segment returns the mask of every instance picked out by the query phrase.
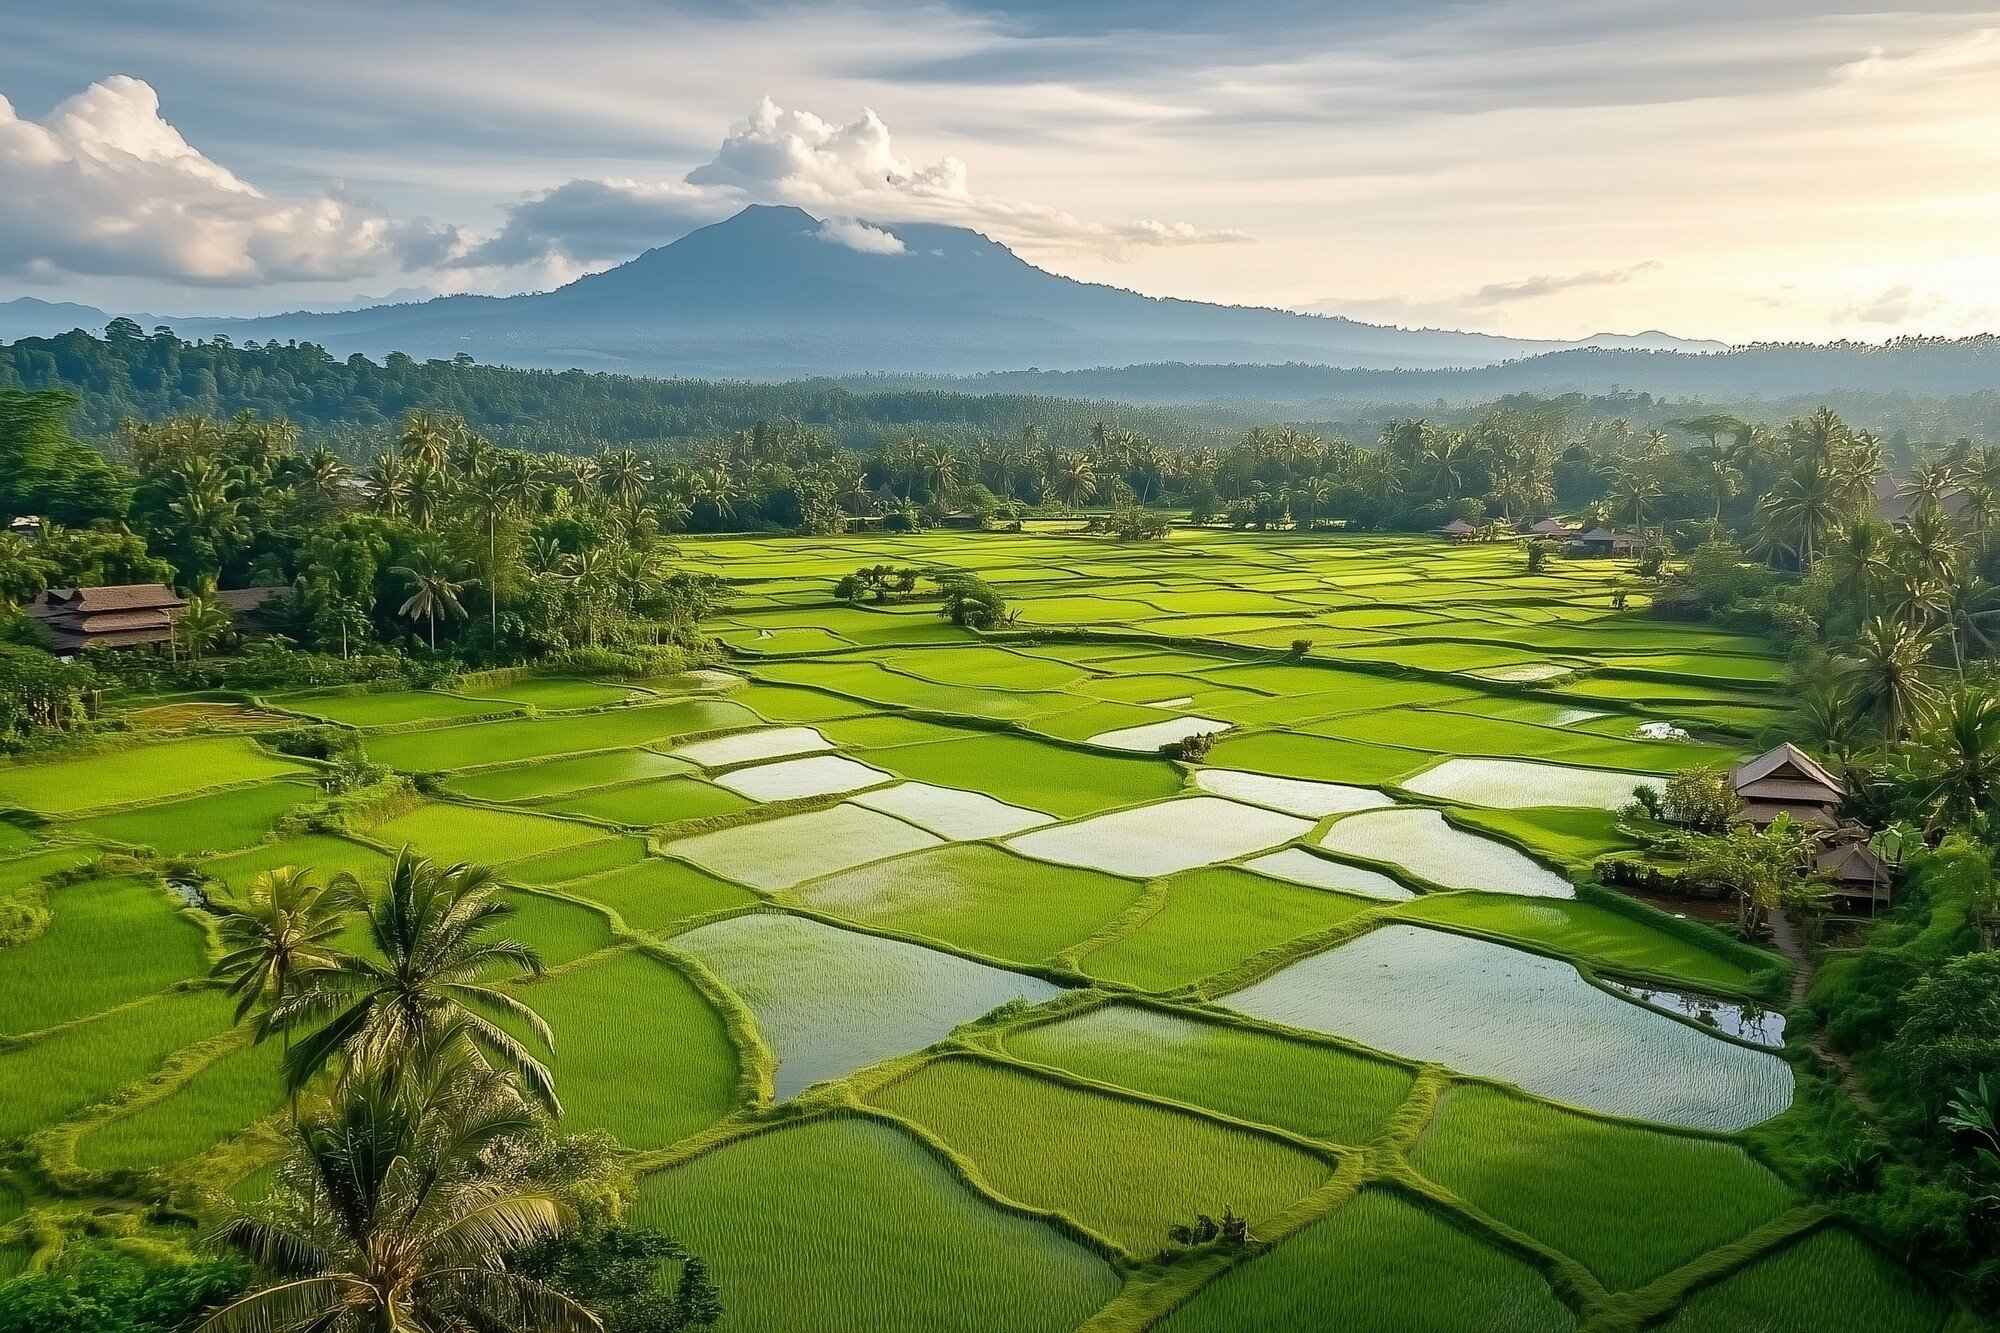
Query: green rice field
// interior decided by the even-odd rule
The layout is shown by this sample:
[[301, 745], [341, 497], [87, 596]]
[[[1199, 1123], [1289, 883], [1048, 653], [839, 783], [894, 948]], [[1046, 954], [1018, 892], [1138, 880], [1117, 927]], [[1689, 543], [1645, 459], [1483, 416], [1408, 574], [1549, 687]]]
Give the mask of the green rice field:
[[[1529, 578], [1515, 547], [1396, 537], [1185, 532], [1143, 545], [1051, 531], [684, 540], [678, 562], [724, 581], [715, 669], [636, 684], [516, 674], [410, 691], [316, 691], [256, 700], [261, 708], [354, 731], [368, 757], [416, 783], [376, 806], [329, 804], [318, 765], [277, 754], [253, 734], [138, 730], [120, 746], [0, 766], [0, 1214], [166, 1202], [196, 1212], [269, 1179], [277, 1052], [232, 1029], [198, 895], [226, 902], [281, 865], [377, 883], [397, 849], [493, 866], [547, 975], [504, 982], [548, 1019], [566, 1127], [608, 1133], [628, 1157], [634, 1219], [666, 1229], [709, 1264], [734, 1333], [1235, 1330], [1758, 1333], [1832, 1329], [1941, 1330], [1953, 1311], [1919, 1276], [1815, 1211], [1759, 1146], [1792, 1104], [1799, 1047], [1755, 1047], [1641, 1002], [1622, 985], [1781, 1008], [1791, 979], [1783, 957], [1589, 882], [1596, 856], [1638, 844], [1624, 796], [1687, 765], [1734, 763], [1787, 718], [1778, 662], [1756, 637], [1612, 609], [1622, 563], [1570, 560]], [[837, 603], [837, 578], [873, 563], [967, 568], [1005, 591], [1016, 621], [987, 635], [943, 623], [931, 602]], [[1172, 1229], [1228, 1210], [1247, 1220], [1253, 1244], [1183, 1247]], [[1171, 760], [1155, 744], [1200, 729], [1218, 736], [1204, 763]], [[1644, 723], [1673, 723], [1688, 740], [1646, 740]], [[0, 1266], [27, 1258], [3, 1233]]]

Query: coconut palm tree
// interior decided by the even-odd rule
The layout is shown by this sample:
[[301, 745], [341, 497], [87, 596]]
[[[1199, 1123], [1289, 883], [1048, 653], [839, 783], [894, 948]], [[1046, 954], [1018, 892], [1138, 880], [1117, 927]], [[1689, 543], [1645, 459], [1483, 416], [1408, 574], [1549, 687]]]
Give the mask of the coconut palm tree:
[[1962, 680], [1965, 674], [1967, 656], [1991, 656], [2000, 645], [2000, 590], [1970, 569], [1960, 568], [1940, 587], [1937, 602], [1937, 617], [1950, 637], [1956, 669]]
[[374, 954], [338, 953], [332, 964], [307, 973], [307, 986], [270, 1010], [269, 1023], [276, 1031], [317, 1024], [291, 1047], [284, 1066], [289, 1087], [296, 1089], [342, 1060], [347, 1070], [389, 1067], [447, 1031], [459, 1033], [492, 1066], [514, 1072], [552, 1112], [559, 1112], [549, 1069], [528, 1047], [493, 1019], [510, 1018], [524, 1024], [545, 1049], [553, 1049], [552, 1033], [536, 1013], [516, 997], [490, 984], [497, 969], [538, 976], [543, 968], [538, 954], [525, 943], [491, 934], [512, 912], [490, 870], [461, 863], [441, 867], [405, 846], [393, 859], [383, 887], [365, 906]]
[[530, 1141], [538, 1122], [508, 1080], [476, 1060], [462, 1031], [447, 1026], [429, 1034], [395, 1065], [367, 1064], [326, 1103], [299, 1119], [276, 1187], [256, 1212], [241, 1214], [220, 1228], [219, 1238], [239, 1247], [275, 1280], [225, 1306], [200, 1325], [200, 1333], [445, 1333], [449, 1330], [519, 1333], [600, 1333], [600, 1320], [573, 1299], [508, 1269], [507, 1259], [525, 1246], [560, 1235], [574, 1220], [550, 1179], [534, 1169], [494, 1170], [490, 1156], [510, 1143]]
[[1782, 471], [1759, 503], [1760, 526], [1768, 542], [1792, 551], [1802, 569], [1810, 570], [1831, 534], [1838, 530], [1850, 510], [1836, 460], [1815, 455], [1800, 458]]
[[337, 954], [330, 944], [341, 932], [351, 912], [361, 906], [361, 894], [351, 877], [340, 877], [326, 884], [318, 880], [310, 869], [284, 866], [257, 874], [241, 904], [221, 914], [217, 929], [227, 952], [214, 963], [210, 975], [228, 982], [227, 993], [239, 999], [235, 1019], [240, 1023], [260, 1002], [273, 1007], [292, 997], [306, 973], [333, 966]]
[[458, 595], [463, 590], [463, 583], [456, 580], [428, 554], [421, 552], [412, 557], [412, 564], [394, 567], [391, 572], [404, 577], [411, 593], [398, 609], [400, 614], [412, 620], [422, 620], [427, 623], [430, 648], [435, 651], [437, 645], [437, 622], [441, 615], [463, 620], [466, 614]]
[[190, 596], [172, 619], [172, 637], [177, 644], [186, 649], [194, 660], [201, 661], [207, 651], [223, 641], [233, 629], [234, 621], [228, 609], [209, 597], [197, 594]]
[[1825, 552], [1824, 561], [1843, 602], [1857, 609], [1864, 616], [1870, 613], [1894, 576], [1892, 534], [1885, 524], [1864, 518], [1848, 524], [1839, 532], [1837, 541]]
[[1929, 634], [1912, 623], [1875, 616], [1865, 623], [1854, 641], [1848, 673], [1863, 707], [1881, 716], [1884, 735], [1892, 742], [1902, 739], [1907, 719], [1929, 694], [1923, 668], [1931, 647]]
[[449, 459], [455, 436], [454, 423], [442, 415], [421, 411], [412, 411], [405, 414], [397, 442], [402, 455], [406, 460], [428, 464], [431, 468], [441, 470]]
[[374, 503], [384, 517], [393, 520], [401, 519], [407, 509], [410, 467], [404, 459], [394, 452], [385, 451], [377, 455], [369, 470], [369, 479]]
[[1980, 685], [1963, 685], [1929, 709], [1912, 743], [1912, 768], [1924, 783], [1933, 808], [1933, 825], [1969, 823], [2000, 800], [2000, 694]]

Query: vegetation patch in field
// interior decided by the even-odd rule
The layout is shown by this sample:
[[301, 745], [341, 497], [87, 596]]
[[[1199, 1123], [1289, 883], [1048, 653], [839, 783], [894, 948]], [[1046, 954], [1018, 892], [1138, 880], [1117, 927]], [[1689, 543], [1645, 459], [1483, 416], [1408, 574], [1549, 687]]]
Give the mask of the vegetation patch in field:
[[1577, 1327], [1574, 1314], [1557, 1299], [1542, 1276], [1525, 1262], [1462, 1231], [1439, 1214], [1389, 1191], [1370, 1188], [1333, 1214], [1262, 1255], [1221, 1275], [1158, 1325], [1162, 1333], [1237, 1333], [1252, 1329], [1336, 1329], [1349, 1333], [1560, 1333]]
[[606, 1129], [632, 1148], [661, 1147], [707, 1127], [734, 1109], [740, 1062], [720, 1016], [689, 980], [665, 963], [636, 952], [622, 952], [522, 988], [518, 992], [550, 1025], [556, 1038], [552, 1068], [564, 1106], [564, 1128], [571, 1130]]
[[874, 1103], [923, 1127], [969, 1159], [996, 1191], [1020, 1203], [1063, 1213], [1141, 1257], [1165, 1248], [1171, 1227], [1203, 1213], [1219, 1217], [1226, 1206], [1258, 1224], [1322, 1183], [1330, 1170], [1326, 1163], [1290, 1145], [1185, 1112], [1055, 1082], [981, 1058], [940, 1059], [875, 1094]]
[[336, 692], [292, 695], [274, 701], [275, 705], [307, 717], [363, 728], [427, 721], [441, 721], [516, 712], [520, 709], [504, 701], [471, 699], [428, 690], [402, 690], [377, 692]]
[[1061, 818], [1073, 818], [1116, 807], [1174, 796], [1183, 784], [1179, 773], [1164, 760], [1106, 754], [1091, 754], [1037, 740], [988, 733], [936, 744], [902, 746], [864, 752], [863, 757], [880, 767], [910, 779], [948, 786], [980, 790], [1011, 804], [1047, 812]]
[[275, 1039], [230, 1052], [209, 1063], [170, 1095], [91, 1129], [77, 1141], [77, 1161], [86, 1168], [103, 1171], [170, 1165], [205, 1150], [232, 1133], [279, 1110], [284, 1104], [280, 1041]]
[[676, 776], [623, 786], [571, 793], [541, 801], [536, 808], [550, 812], [574, 815], [637, 828], [729, 814], [749, 807], [750, 802], [733, 792], [694, 777]]
[[917, 782], [905, 782], [857, 794], [854, 803], [902, 818], [944, 838], [966, 840], [999, 837], [1052, 823], [1053, 816], [1007, 804], [984, 794]]
[[938, 845], [939, 839], [889, 815], [851, 805], [736, 826], [675, 841], [667, 847], [671, 853], [731, 880], [769, 890], [788, 889], [804, 881], [876, 860]]
[[266, 836], [286, 813], [323, 793], [301, 783], [279, 782], [194, 796], [187, 799], [121, 810], [80, 820], [66, 826], [69, 832], [91, 839], [127, 845], [149, 847], [166, 856], [228, 851], [251, 844]]
[[1392, 878], [1378, 872], [1315, 854], [1294, 846], [1244, 862], [1244, 868], [1269, 876], [1314, 888], [1350, 893], [1384, 901], [1406, 901], [1417, 895]]
[[1586, 806], [1615, 811], [1634, 801], [1635, 788], [1643, 787], [1656, 792], [1664, 785], [1660, 779], [1640, 774], [1488, 758], [1452, 758], [1403, 781], [1402, 786], [1420, 794], [1467, 804], [1513, 809], [1542, 806]]
[[224, 886], [230, 895], [242, 895], [259, 873], [287, 866], [308, 869], [323, 883], [343, 871], [353, 875], [366, 884], [374, 884], [388, 867], [389, 858], [376, 848], [335, 835], [314, 833], [291, 836], [204, 863], [204, 873]]
[[1339, 923], [1371, 905], [1362, 899], [1292, 885], [1232, 867], [1215, 867], [1174, 877], [1165, 884], [1162, 907], [1126, 934], [1086, 954], [1081, 966], [1089, 975], [1154, 991], [1172, 990], [1231, 967], [1264, 950]]
[[1229, 1007], [1270, 1021], [1345, 1036], [1389, 1052], [1507, 1081], [1551, 1098], [1607, 1113], [1702, 1129], [1737, 1131], [1780, 1113], [1791, 1103], [1792, 1068], [1776, 1055], [1736, 1045], [1593, 987], [1566, 963], [1480, 940], [1393, 924], [1283, 969], [1224, 1000]]
[[1827, 1227], [1721, 1281], [1697, 1290], [1662, 1328], [1663, 1333], [1826, 1333], [1830, 1330], [1865, 1330], [1869, 1333], [1932, 1333], [1944, 1326], [1950, 1308], [1894, 1262], [1848, 1231]]
[[1100, 815], [1068, 824], [1032, 831], [1011, 839], [1008, 844], [1025, 855], [1144, 879], [1230, 859], [1290, 841], [1311, 830], [1311, 822], [1210, 796], [1196, 796]]
[[765, 1133], [734, 1143], [642, 1182], [632, 1219], [670, 1233], [710, 1265], [717, 1285], [728, 1294], [719, 1333], [815, 1328], [826, 1330], [896, 1329], [919, 1333], [1039, 1333], [1075, 1327], [1118, 1290], [1118, 1278], [1104, 1260], [1045, 1225], [995, 1209], [964, 1185], [938, 1158], [906, 1134], [878, 1121], [841, 1117]]
[[616, 750], [455, 775], [445, 784], [448, 789], [467, 798], [499, 802], [529, 801], [578, 791], [674, 776], [694, 771], [690, 765], [646, 749]]
[[1335, 1143], [1362, 1144], [1375, 1135], [1408, 1094], [1414, 1076], [1402, 1066], [1328, 1046], [1134, 1004], [1115, 1002], [1066, 1019], [1013, 1031], [1004, 1042], [1015, 1056], [1086, 1077]]
[[724, 699], [692, 698], [672, 702], [566, 716], [498, 721], [377, 735], [367, 739], [368, 756], [405, 772], [452, 771], [566, 754], [648, 745], [692, 733], [742, 726], [758, 720], [745, 707]]
[[19, 1046], [0, 1049], [0, 1141], [15, 1139], [61, 1120], [155, 1070], [173, 1051], [224, 1030], [231, 1022], [234, 1002], [217, 989], [169, 992]]
[[1417, 1170], [1499, 1219], [1586, 1264], [1612, 1291], [1638, 1287], [1756, 1228], [1793, 1202], [1783, 1182], [1736, 1145], [1600, 1121], [1487, 1087], [1461, 1084], [1447, 1094], [1411, 1157]]
[[154, 885], [134, 878], [90, 880], [49, 891], [49, 923], [39, 935], [0, 951], [0, 1036], [33, 1032], [110, 1008], [204, 973], [207, 965], [202, 934]]
[[1101, 747], [1143, 753], [1153, 753], [1170, 743], [1185, 740], [1192, 736], [1218, 734], [1230, 729], [1231, 723], [1197, 716], [1171, 718], [1164, 721], [1103, 731], [1088, 737], [1088, 743]]
[[1555, 898], [1573, 898], [1575, 888], [1563, 878], [1507, 845], [1453, 828], [1438, 811], [1401, 808], [1366, 812], [1340, 819], [1322, 838], [1320, 845], [1333, 852], [1396, 865], [1421, 879], [1445, 888]]
[[1084, 938], [1116, 917], [1138, 897], [1142, 887], [1127, 879], [1029, 860], [986, 845], [941, 848], [860, 868], [808, 884], [801, 893], [814, 908], [878, 927], [930, 936], [972, 951], [1016, 962], [1037, 962]]
[[161, 800], [221, 786], [298, 774], [305, 766], [272, 755], [242, 736], [205, 736], [105, 751], [35, 763], [0, 763], [0, 807], [13, 806], [54, 816], [137, 802]]
[[673, 947], [703, 960], [751, 1009], [765, 1038], [777, 1055], [776, 1094], [783, 1099], [826, 1079], [840, 1077], [881, 1060], [930, 1045], [960, 1025], [1014, 999], [1037, 1003], [1059, 993], [1048, 983], [905, 942], [849, 931], [790, 915], [757, 912], [712, 923], [674, 938]]
[[693, 916], [748, 905], [759, 900], [751, 892], [680, 861], [649, 856], [629, 865], [564, 884], [562, 892], [610, 907], [634, 931], [659, 931]]
[[407, 844], [427, 856], [444, 863], [466, 861], [490, 866], [605, 838], [605, 831], [591, 826], [539, 815], [443, 802], [425, 804], [368, 829], [371, 839], [391, 847]]
[[752, 800], [764, 802], [843, 794], [893, 781], [892, 776], [840, 755], [814, 755], [735, 769], [717, 776], [713, 781]]
[[[1520, 901], [1488, 894], [1429, 895], [1402, 908], [1398, 914], [1419, 922], [1453, 925], [1523, 942], [1585, 961], [1596, 967], [1662, 976], [1734, 992], [1757, 992], [1768, 982], [1769, 970], [1752, 971], [1718, 949], [1705, 948], [1692, 939], [1647, 923], [1637, 916], [1584, 901]], [[1780, 967], [1778, 958], [1771, 957], [1770, 968]]]

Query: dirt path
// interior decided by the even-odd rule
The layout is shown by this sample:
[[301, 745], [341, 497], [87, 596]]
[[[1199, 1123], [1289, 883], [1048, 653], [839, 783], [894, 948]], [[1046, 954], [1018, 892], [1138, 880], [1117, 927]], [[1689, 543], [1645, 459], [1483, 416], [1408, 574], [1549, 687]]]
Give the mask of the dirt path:
[[[1771, 912], [1770, 923], [1773, 944], [1794, 964], [1788, 1006], [1795, 1016], [1802, 1008], [1814, 976], [1814, 964], [1794, 924], [1781, 909]], [[1879, 1107], [1867, 1091], [1849, 1056], [1832, 1045], [1823, 1031], [1816, 1027], [1809, 1042], [1815, 1054], [1837, 1071], [1844, 1091], [1871, 1118], [1879, 1115]]]

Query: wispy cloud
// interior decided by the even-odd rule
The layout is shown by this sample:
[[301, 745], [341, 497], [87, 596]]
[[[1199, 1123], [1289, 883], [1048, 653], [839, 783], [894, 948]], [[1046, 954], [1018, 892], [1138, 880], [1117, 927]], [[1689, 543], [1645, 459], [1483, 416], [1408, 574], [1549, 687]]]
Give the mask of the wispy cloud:
[[1665, 268], [1661, 261], [1647, 260], [1619, 268], [1595, 269], [1563, 274], [1546, 274], [1486, 284], [1470, 291], [1441, 297], [1419, 298], [1407, 294], [1351, 299], [1331, 298], [1305, 304], [1300, 308], [1313, 313], [1342, 315], [1354, 318], [1387, 319], [1399, 322], [1437, 322], [1475, 318], [1509, 306], [1586, 288], [1622, 285]]

